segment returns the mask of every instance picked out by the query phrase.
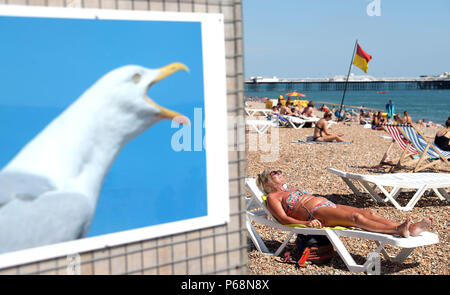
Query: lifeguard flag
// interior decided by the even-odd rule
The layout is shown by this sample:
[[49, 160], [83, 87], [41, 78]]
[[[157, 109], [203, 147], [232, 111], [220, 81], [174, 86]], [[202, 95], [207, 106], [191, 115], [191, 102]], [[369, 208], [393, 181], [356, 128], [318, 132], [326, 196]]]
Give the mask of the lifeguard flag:
[[356, 53], [353, 60], [353, 65], [354, 65], [358, 67], [366, 73], [367, 73], [368, 67], [368, 63], [372, 58], [372, 56], [368, 54], [357, 44], [357, 48]]

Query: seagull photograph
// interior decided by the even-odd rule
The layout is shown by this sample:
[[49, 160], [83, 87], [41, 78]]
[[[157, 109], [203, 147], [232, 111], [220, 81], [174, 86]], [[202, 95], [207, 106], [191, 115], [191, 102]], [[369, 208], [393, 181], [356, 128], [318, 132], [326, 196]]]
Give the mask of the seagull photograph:
[[206, 163], [205, 150], [185, 152], [175, 151], [171, 146], [171, 140], [175, 132], [181, 128], [191, 128], [195, 109], [204, 109], [201, 23], [187, 22], [104, 20], [0, 16], [0, 34], [2, 41], [0, 58], [0, 254], [118, 232], [207, 215], [206, 176]]

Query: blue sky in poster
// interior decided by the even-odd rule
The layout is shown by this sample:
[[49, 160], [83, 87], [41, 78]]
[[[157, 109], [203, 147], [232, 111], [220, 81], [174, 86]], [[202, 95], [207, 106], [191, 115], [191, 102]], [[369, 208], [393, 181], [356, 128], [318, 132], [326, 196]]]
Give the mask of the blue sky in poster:
[[[98, 79], [110, 70], [126, 64], [136, 64], [151, 68], [157, 68], [173, 62], [182, 62], [189, 67], [191, 73], [179, 72], [155, 85], [149, 90], [149, 96], [158, 104], [186, 115], [194, 122], [194, 108], [203, 108], [203, 73], [201, 27], [200, 22], [179, 22], [42, 18], [0, 17], [0, 115], [0, 167], [6, 165], [19, 150]], [[206, 161], [205, 150], [175, 152], [171, 147], [171, 138], [180, 129], [171, 127], [171, 121], [164, 121], [155, 125], [127, 145], [118, 156], [105, 180], [89, 236], [93, 236], [195, 217], [207, 215], [206, 186]], [[191, 126], [193, 135], [195, 126]]]

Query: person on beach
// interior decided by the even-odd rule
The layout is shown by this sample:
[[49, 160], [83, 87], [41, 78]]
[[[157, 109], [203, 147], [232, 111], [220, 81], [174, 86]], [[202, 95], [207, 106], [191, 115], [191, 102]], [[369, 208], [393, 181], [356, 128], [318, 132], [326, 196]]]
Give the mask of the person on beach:
[[389, 123], [390, 122], [393, 120], [395, 112], [395, 106], [392, 101], [393, 100], [389, 100], [389, 102], [390, 103], [386, 104], [386, 110], [387, 114], [386, 119]]
[[272, 112], [275, 114], [279, 114], [279, 109], [278, 105], [272, 107]]
[[288, 103], [285, 103], [287, 104], [281, 106], [280, 110], [280, 114], [283, 115], [294, 115], [289, 107]]
[[430, 216], [425, 218], [421, 222], [412, 223], [410, 216], [402, 223], [395, 222], [378, 215], [371, 209], [362, 209], [343, 205], [335, 204], [324, 197], [311, 195], [310, 193], [293, 188], [289, 189], [285, 188], [285, 181], [281, 170], [275, 170], [265, 169], [257, 178], [257, 184], [260, 189], [267, 194], [267, 208], [278, 221], [283, 224], [302, 224], [307, 226], [320, 228], [324, 226], [331, 227], [335, 226], [356, 227], [368, 231], [387, 234], [396, 234], [406, 238], [410, 236], [417, 236], [422, 232], [428, 230], [432, 225], [434, 217]]
[[377, 112], [376, 116], [373, 116], [372, 125], [372, 130], [384, 130], [382, 124], [384, 120], [381, 112]]
[[439, 148], [445, 151], [450, 151], [450, 118], [449, 116], [445, 124], [445, 127], [439, 130], [436, 134], [434, 142]]
[[314, 107], [314, 103], [313, 101], [309, 101], [307, 107], [303, 110], [301, 114], [307, 117], [314, 117], [313, 111]]
[[291, 101], [291, 110], [296, 116], [300, 116], [300, 115], [303, 110], [303, 108], [301, 109], [296, 105], [294, 105]]
[[343, 109], [341, 110], [336, 110], [334, 113], [334, 115], [338, 118], [339, 122], [340, 120], [344, 120], [345, 118], [345, 110]]
[[293, 116], [299, 116], [298, 107], [294, 106], [293, 102], [290, 102], [288, 106], [288, 103], [287, 105], [291, 112]]
[[326, 111], [328, 112], [325, 112], [322, 119], [321, 119], [315, 124], [313, 136], [313, 141], [322, 142], [331, 142], [335, 140], [338, 142], [342, 142], [346, 141], [342, 138], [343, 134], [338, 134], [332, 133], [328, 131], [328, 121], [332, 120], [332, 115], [331, 111]]
[[279, 115], [279, 110], [278, 106], [273, 106], [272, 109], [272, 113], [267, 116], [268, 121], [269, 120], [273, 120], [272, 119], [273, 116], [278, 117]]
[[323, 103], [319, 109], [320, 111], [325, 112], [330, 109], [325, 105]]
[[394, 123], [399, 124], [403, 124], [404, 122], [402, 118], [396, 114], [394, 114]]
[[408, 112], [406, 111], [404, 111], [403, 123], [408, 124], [412, 124], [412, 119]]

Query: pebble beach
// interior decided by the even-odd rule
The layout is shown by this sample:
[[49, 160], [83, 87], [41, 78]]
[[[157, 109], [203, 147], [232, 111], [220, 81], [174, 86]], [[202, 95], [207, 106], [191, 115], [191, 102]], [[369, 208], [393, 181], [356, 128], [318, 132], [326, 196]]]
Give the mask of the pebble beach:
[[[353, 143], [342, 143], [314, 144], [291, 142], [297, 140], [305, 140], [313, 134], [313, 128], [302, 128], [298, 129], [281, 127], [269, 128], [267, 139], [270, 143], [272, 134], [278, 134], [278, 153], [269, 159], [267, 150], [247, 146], [247, 177], [255, 177], [267, 167], [282, 170], [288, 186], [305, 190], [313, 194], [324, 196], [334, 203], [362, 208], [370, 208], [383, 217], [402, 223], [409, 215], [414, 223], [427, 216], [433, 215], [434, 223], [430, 231], [439, 235], [439, 243], [432, 245], [416, 248], [403, 263], [390, 262], [381, 257], [381, 273], [388, 275], [404, 275], [408, 274], [425, 275], [448, 275], [450, 266], [449, 202], [440, 200], [433, 192], [426, 192], [411, 211], [400, 211], [391, 204], [376, 204], [369, 196], [357, 197], [340, 178], [329, 172], [327, 168], [334, 168], [344, 171], [365, 174], [374, 174], [385, 173], [390, 167], [374, 168], [380, 161], [391, 142], [386, 132], [366, 129], [357, 122], [345, 123], [341, 122], [331, 126], [330, 130], [335, 133], [342, 133], [347, 141], [352, 139]], [[328, 263], [320, 265], [310, 264], [299, 269], [295, 263], [284, 262], [284, 251], [279, 256], [270, 256], [259, 252], [248, 238], [248, 273], [256, 275], [344, 275], [357, 274], [349, 272], [342, 259], [336, 254]], [[363, 264], [367, 256], [376, 249], [376, 243], [364, 239], [340, 237], [354, 259], [358, 264]], [[275, 251], [284, 240], [288, 233], [255, 223], [256, 229], [271, 251]], [[290, 251], [293, 258], [298, 261], [299, 255], [295, 247], [295, 234], [286, 247], [285, 251]], [[406, 190], [398, 198], [399, 204], [405, 205], [415, 192]], [[396, 146], [391, 149], [387, 160], [393, 160], [401, 155], [401, 149]], [[258, 135], [247, 126], [246, 134], [247, 144]], [[249, 101], [249, 108], [265, 108], [263, 103]], [[428, 136], [432, 137], [436, 130], [430, 127], [422, 131]], [[400, 249], [393, 247], [386, 247], [389, 254], [396, 255]], [[260, 119], [267, 120], [264, 116], [247, 117], [247, 119]], [[442, 170], [432, 172], [450, 173], [441, 165]], [[315, 116], [322, 117], [322, 113], [315, 110]], [[406, 169], [401, 169], [396, 172], [411, 172]]]

